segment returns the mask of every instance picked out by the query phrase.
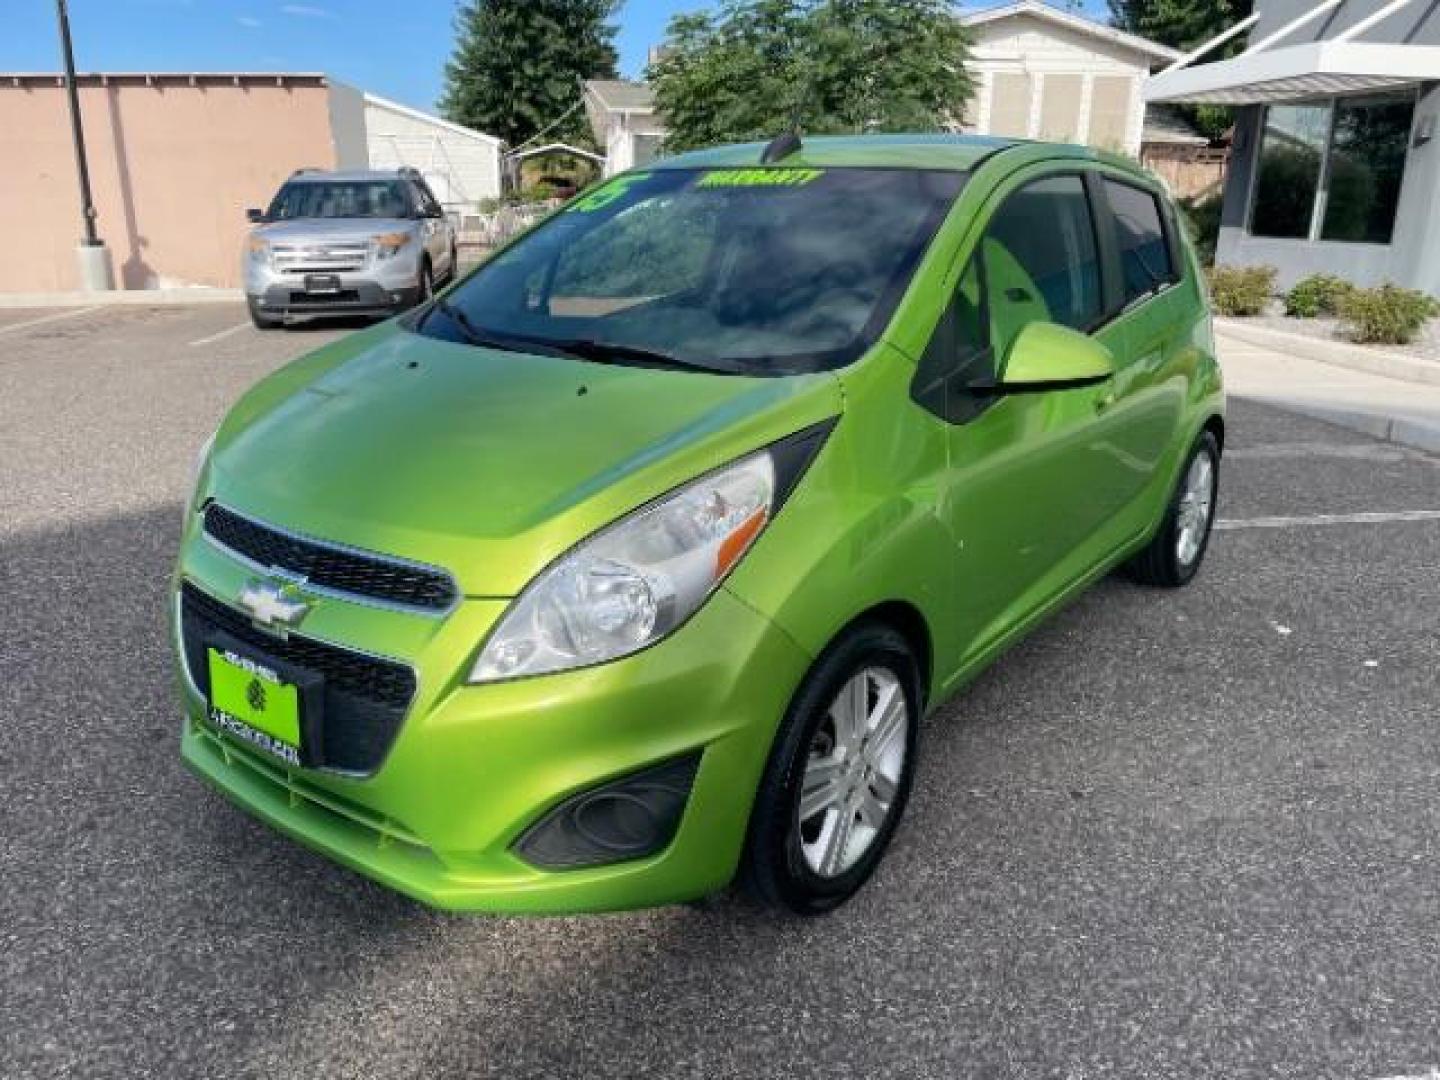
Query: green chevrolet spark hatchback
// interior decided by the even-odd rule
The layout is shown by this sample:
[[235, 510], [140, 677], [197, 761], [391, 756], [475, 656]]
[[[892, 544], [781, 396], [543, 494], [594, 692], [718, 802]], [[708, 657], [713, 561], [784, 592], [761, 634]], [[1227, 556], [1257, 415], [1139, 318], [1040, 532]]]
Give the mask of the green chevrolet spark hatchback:
[[613, 178], [575, 200], [421, 309], [313, 352], [259, 382], [230, 412], [203, 458], [186, 519], [173, 600], [188, 766], [244, 808], [308, 845], [394, 888], [442, 908], [530, 912], [614, 909], [700, 898], [737, 879], [764, 902], [807, 914], [835, 908], [870, 877], [902, 818], [920, 750], [920, 721], [1048, 614], [1121, 563], [1147, 585], [1184, 586], [1203, 560], [1215, 503], [1225, 409], [1201, 274], [1168, 197], [1126, 161], [1081, 148], [933, 135], [798, 140], [790, 138], [683, 155]]

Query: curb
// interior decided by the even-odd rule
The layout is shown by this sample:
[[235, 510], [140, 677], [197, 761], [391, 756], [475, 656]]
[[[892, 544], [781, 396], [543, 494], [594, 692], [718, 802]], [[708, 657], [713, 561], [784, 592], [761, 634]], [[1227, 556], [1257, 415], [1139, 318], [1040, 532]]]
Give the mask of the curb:
[[1384, 441], [1433, 454], [1440, 455], [1440, 425], [1404, 418], [1397, 418], [1375, 413], [1334, 407], [1281, 398], [1236, 394], [1235, 396], [1321, 421]]
[[1214, 322], [1217, 329], [1249, 344], [1269, 347], [1282, 346], [1288, 353], [1306, 359], [1399, 380], [1440, 386], [1440, 364], [1386, 351], [1334, 341], [1329, 341], [1248, 324], [1242, 320], [1216, 317]]
[[225, 303], [242, 302], [245, 298], [244, 290], [200, 287], [89, 292], [0, 293], [0, 309], [14, 309], [146, 305]]

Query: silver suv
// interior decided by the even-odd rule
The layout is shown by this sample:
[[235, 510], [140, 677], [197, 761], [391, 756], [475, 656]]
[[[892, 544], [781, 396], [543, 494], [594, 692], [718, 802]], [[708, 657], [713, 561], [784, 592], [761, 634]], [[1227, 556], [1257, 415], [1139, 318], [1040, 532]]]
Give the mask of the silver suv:
[[295, 317], [319, 315], [390, 315], [430, 298], [437, 284], [451, 280], [458, 270], [455, 231], [419, 171], [403, 167], [397, 170], [347, 171], [298, 170], [283, 184], [266, 210], [250, 209], [247, 216], [255, 226], [248, 237], [244, 258], [244, 283], [251, 317], [257, 328], [272, 329]]

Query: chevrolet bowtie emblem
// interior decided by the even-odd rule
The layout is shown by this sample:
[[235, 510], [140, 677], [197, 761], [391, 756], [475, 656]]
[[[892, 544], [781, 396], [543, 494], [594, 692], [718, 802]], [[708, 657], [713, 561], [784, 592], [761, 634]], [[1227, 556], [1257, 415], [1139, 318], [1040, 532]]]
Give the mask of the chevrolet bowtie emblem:
[[256, 625], [282, 634], [298, 625], [311, 610], [311, 604], [300, 594], [297, 585], [262, 579], [256, 579], [249, 582], [239, 594], [239, 604], [248, 611]]

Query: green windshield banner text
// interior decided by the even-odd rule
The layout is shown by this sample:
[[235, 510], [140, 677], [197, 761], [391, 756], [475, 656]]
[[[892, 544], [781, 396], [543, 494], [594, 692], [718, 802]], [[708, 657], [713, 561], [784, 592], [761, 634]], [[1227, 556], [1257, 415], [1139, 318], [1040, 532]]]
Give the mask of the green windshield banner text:
[[576, 212], [591, 212], [602, 208], [623, 197], [632, 185], [650, 178], [648, 173], [624, 175], [615, 178], [576, 201], [570, 209]]
[[695, 186], [702, 188], [725, 187], [778, 186], [798, 186], [806, 184], [821, 176], [823, 171], [818, 169], [792, 168], [719, 169], [706, 173]]

